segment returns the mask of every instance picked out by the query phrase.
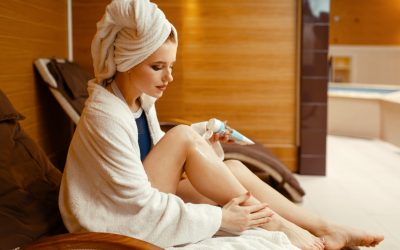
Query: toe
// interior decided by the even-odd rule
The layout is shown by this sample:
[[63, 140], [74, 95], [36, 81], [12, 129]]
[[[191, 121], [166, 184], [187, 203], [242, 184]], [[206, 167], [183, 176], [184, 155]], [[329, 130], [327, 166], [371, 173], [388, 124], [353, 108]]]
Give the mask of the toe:
[[324, 249], [324, 245], [322, 243], [318, 242], [313, 245], [315, 245], [315, 249], [322, 250]]
[[311, 249], [315, 249], [319, 250], [324, 249], [324, 244], [322, 240], [320, 238], [316, 237], [315, 236], [313, 244], [313, 248]]

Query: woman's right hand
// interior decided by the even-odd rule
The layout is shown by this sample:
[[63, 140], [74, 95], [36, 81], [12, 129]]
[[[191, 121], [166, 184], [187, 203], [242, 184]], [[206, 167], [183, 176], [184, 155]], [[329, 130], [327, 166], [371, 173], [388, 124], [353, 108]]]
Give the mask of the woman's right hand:
[[233, 199], [222, 207], [222, 215], [221, 230], [231, 233], [239, 233], [251, 228], [259, 227], [269, 222], [274, 213], [269, 209], [268, 204], [264, 203], [257, 204], [253, 205], [241, 205], [244, 203], [252, 196], [249, 192]]

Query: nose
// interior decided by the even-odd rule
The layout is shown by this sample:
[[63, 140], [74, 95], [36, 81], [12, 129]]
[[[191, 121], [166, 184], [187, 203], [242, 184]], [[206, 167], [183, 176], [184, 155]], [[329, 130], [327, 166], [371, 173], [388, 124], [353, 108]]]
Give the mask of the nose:
[[164, 82], [168, 82], [168, 83], [173, 81], [172, 70], [173, 69], [170, 68], [166, 69], [166, 70], [163, 76], [163, 80]]

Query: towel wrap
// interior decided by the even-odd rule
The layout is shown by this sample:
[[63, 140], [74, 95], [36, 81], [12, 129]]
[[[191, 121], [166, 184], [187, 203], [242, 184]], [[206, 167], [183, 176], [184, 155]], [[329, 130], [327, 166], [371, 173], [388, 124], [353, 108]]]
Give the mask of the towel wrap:
[[92, 41], [91, 48], [95, 78], [97, 83], [101, 83], [105, 80], [114, 76], [116, 71], [123, 72], [128, 70], [142, 62], [158, 49], [166, 40], [172, 32], [177, 43], [177, 33], [175, 28], [166, 18], [163, 12], [156, 5], [148, 0], [113, 0], [106, 8], [105, 14], [97, 24], [97, 31]]

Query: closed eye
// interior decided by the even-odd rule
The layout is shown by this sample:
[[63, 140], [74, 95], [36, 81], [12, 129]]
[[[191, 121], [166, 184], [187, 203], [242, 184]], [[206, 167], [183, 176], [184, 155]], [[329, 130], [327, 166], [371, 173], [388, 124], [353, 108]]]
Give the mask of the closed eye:
[[158, 65], [152, 65], [151, 68], [156, 71], [162, 70], [162, 66]]

